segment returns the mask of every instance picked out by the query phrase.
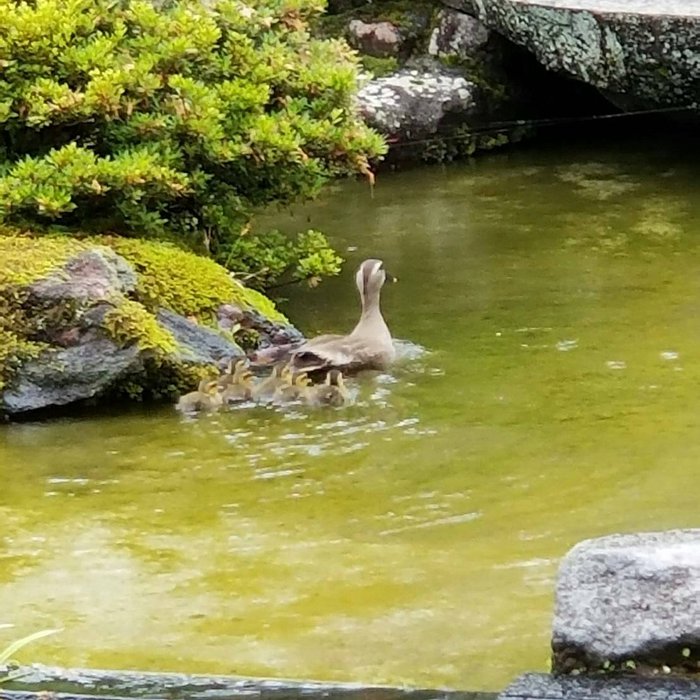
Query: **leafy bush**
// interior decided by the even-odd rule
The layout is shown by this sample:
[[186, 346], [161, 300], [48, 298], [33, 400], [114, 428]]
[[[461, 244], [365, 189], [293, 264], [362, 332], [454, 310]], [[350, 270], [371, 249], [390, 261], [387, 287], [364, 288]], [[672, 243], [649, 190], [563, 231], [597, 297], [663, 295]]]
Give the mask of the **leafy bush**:
[[[369, 160], [385, 150], [381, 138], [361, 123], [352, 105], [356, 81], [356, 60], [343, 41], [311, 39], [306, 24], [322, 11], [323, 0], [258, 0], [249, 4], [233, 0], [220, 0], [214, 10], [192, 0], [169, 0], [158, 7], [140, 0], [0, 0], [0, 123], [4, 134], [0, 144], [0, 220], [5, 222], [159, 237], [175, 236], [197, 249], [203, 248], [240, 269], [234, 255], [245, 252], [247, 272], [260, 272], [260, 261], [250, 254], [252, 237], [239, 238], [254, 209], [275, 202], [285, 203], [315, 195], [327, 177], [355, 172], [369, 175]], [[324, 241], [315, 236], [310, 260], [308, 253], [309, 236], [292, 245], [275, 238], [280, 260], [275, 265], [300, 276], [331, 272], [337, 263]]]
[[299, 234], [295, 243], [278, 231], [274, 230], [255, 235], [240, 235], [227, 248], [227, 255], [224, 264], [230, 269], [243, 275], [246, 283], [250, 286], [264, 289], [269, 288], [285, 277], [290, 281], [306, 281], [313, 286], [325, 275], [334, 275], [339, 272], [342, 259], [330, 248], [324, 235], [318, 231], [312, 230]]

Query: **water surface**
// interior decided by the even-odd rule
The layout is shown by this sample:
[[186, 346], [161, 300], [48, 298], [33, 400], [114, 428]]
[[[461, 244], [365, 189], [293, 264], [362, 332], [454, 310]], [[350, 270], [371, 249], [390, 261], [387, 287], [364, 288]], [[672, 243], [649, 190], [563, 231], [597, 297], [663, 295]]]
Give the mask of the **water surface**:
[[303, 211], [270, 215], [261, 225], [324, 229], [349, 261], [342, 276], [312, 291], [295, 291], [284, 310], [309, 333], [349, 329], [357, 317], [357, 298], [351, 282], [355, 265], [364, 257], [379, 256], [401, 280], [384, 294], [384, 309], [394, 333], [426, 348], [427, 353], [399, 364], [390, 374], [362, 378], [356, 405], [335, 411], [253, 408], [187, 421], [167, 407], [96, 417], [0, 427], [0, 610], [1, 635], [8, 640], [47, 626], [63, 626], [62, 635], [38, 643], [22, 657], [65, 665], [231, 673], [486, 689], [502, 687], [519, 672], [546, 668], [556, 564], [569, 547], [583, 538], [620, 531], [697, 526], [697, 469], [700, 462], [700, 199], [697, 195], [698, 166], [667, 144], [544, 147], [482, 158], [471, 164], [382, 175], [372, 199], [365, 183], [342, 183]]

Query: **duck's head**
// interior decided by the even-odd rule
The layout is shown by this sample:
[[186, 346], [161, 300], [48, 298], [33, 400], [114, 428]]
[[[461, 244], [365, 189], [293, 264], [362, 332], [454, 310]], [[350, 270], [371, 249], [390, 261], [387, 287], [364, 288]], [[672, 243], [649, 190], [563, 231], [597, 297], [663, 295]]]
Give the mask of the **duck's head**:
[[243, 377], [245, 373], [249, 371], [247, 367], [247, 361], [244, 359], [238, 359], [233, 365], [231, 373], [233, 374], [234, 378], [239, 379]]
[[292, 377], [292, 369], [289, 362], [283, 363], [278, 363], [274, 365], [271, 372], [270, 377], [271, 378], [282, 380], [291, 383]]
[[293, 384], [298, 387], [306, 387], [311, 384], [311, 380], [306, 372], [299, 372], [294, 375]]
[[218, 389], [218, 380], [207, 379], [203, 379], [199, 384], [198, 391], [203, 394], [214, 394]]
[[356, 283], [359, 291], [363, 298], [378, 295], [383, 285], [387, 280], [395, 283], [396, 279], [385, 270], [383, 261], [378, 259], [367, 259], [361, 263], [356, 274]]

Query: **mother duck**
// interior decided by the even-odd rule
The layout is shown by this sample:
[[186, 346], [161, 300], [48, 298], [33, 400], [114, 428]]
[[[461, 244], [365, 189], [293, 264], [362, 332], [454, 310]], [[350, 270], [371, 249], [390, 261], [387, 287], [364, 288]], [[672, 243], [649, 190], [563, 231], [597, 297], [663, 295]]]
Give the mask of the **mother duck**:
[[360, 294], [362, 310], [360, 318], [354, 329], [348, 335], [323, 335], [313, 338], [291, 351], [290, 362], [292, 369], [310, 372], [338, 369], [345, 373], [350, 373], [365, 369], [383, 370], [395, 360], [395, 351], [391, 335], [380, 309], [380, 298], [381, 290], [386, 280], [397, 281], [384, 270], [383, 260], [375, 259], [366, 259], [360, 266], [355, 275], [356, 284]]

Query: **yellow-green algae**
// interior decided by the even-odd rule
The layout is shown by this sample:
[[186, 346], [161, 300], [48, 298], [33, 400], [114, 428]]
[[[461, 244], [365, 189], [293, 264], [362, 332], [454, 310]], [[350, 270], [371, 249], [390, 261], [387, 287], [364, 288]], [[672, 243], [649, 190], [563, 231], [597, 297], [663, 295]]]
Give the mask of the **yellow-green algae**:
[[[158, 324], [154, 314], [157, 308], [165, 308], [204, 323], [214, 324], [215, 310], [224, 303], [236, 303], [242, 307], [256, 310], [272, 320], [287, 322], [285, 318], [265, 296], [244, 287], [223, 268], [211, 260], [183, 250], [170, 243], [106, 236], [75, 238], [62, 235], [37, 235], [13, 229], [1, 229], [0, 235], [0, 391], [20, 365], [50, 346], [41, 339], [42, 319], [32, 315], [44, 313], [28, 308], [27, 287], [54, 270], [58, 270], [73, 256], [81, 251], [103, 247], [110, 248], [126, 259], [137, 272], [137, 288], [131, 300], [120, 295], [110, 300], [115, 307], [104, 316], [103, 328], [120, 346], [134, 343], [161, 359], [177, 350], [177, 345], [172, 335]], [[182, 366], [177, 372], [168, 372], [168, 386], [172, 388], [180, 381], [192, 382], [200, 369]], [[128, 391], [130, 395], [141, 394], [141, 389]], [[150, 372], [147, 381], [153, 381], [154, 375]]]

